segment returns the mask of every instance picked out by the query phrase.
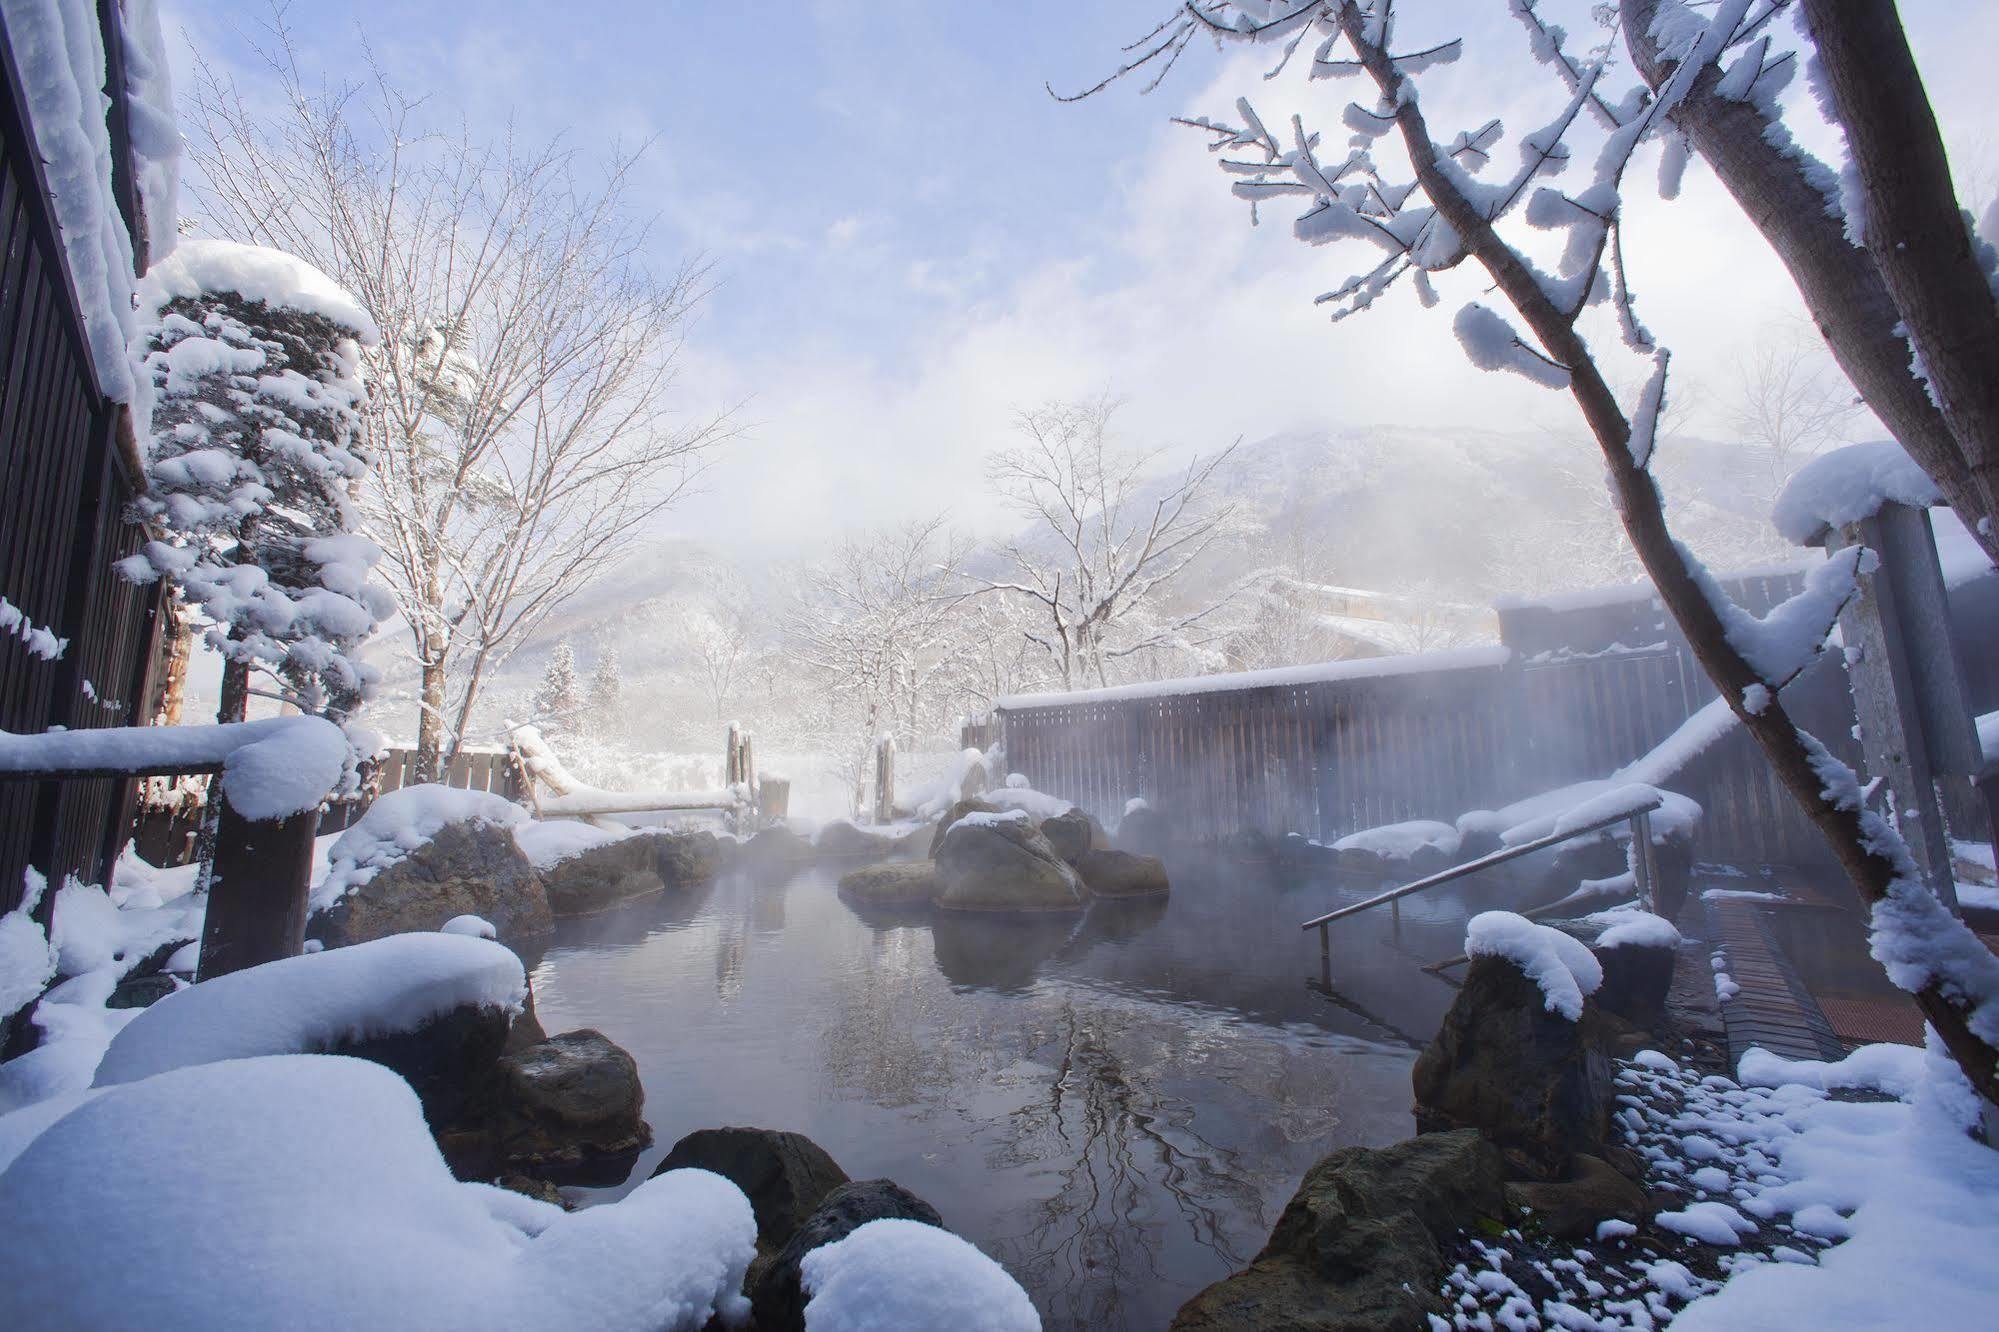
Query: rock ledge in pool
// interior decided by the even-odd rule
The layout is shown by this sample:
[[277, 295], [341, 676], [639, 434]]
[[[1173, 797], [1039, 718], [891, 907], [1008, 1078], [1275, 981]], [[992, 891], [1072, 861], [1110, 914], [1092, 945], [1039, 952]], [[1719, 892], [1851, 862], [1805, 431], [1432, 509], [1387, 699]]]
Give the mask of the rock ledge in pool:
[[927, 860], [894, 862], [860, 868], [842, 875], [838, 884], [840, 893], [863, 905], [899, 905], [933, 902], [941, 891], [936, 862]]
[[935, 861], [942, 889], [937, 906], [952, 910], [1009, 912], [1078, 911], [1085, 905], [1088, 890], [1078, 873], [1059, 857], [1049, 842], [1025, 817], [982, 816], [960, 820], [949, 828]]
[[623, 903], [663, 891], [667, 885], [658, 870], [659, 855], [650, 836], [637, 834], [586, 849], [543, 868], [542, 877], [551, 911], [558, 916], [585, 915], [605, 911]]
[[508, 828], [476, 819], [445, 824], [436, 835], [311, 917], [306, 934], [330, 949], [406, 932], [435, 931], [457, 915], [477, 915], [494, 925], [499, 942], [510, 943], [548, 933], [552, 928], [551, 909], [544, 883]]
[[1091, 849], [1072, 862], [1092, 894], [1105, 899], [1166, 894], [1170, 887], [1164, 862], [1157, 857], [1116, 850]]
[[1324, 1158], [1308, 1172], [1261, 1252], [1247, 1269], [1203, 1290], [1179, 1310], [1170, 1327], [1177, 1332], [1228, 1332], [1249, 1327], [1301, 1332], [1403, 1332], [1428, 1326], [1427, 1315], [1449, 1311], [1438, 1291], [1447, 1272], [1442, 1247], [1482, 1218], [1499, 1218], [1506, 1210], [1501, 1155], [1474, 1130], [1421, 1135], [1386, 1148], [1347, 1148]]

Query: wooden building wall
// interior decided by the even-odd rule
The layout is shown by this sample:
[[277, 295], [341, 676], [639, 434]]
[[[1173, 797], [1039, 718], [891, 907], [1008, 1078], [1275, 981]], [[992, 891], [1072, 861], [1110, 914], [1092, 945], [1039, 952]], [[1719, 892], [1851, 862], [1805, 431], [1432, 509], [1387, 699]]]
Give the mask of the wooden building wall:
[[[111, 566], [136, 551], [145, 534], [122, 517], [141, 480], [129, 444], [121, 448], [122, 409], [104, 398], [86, 348], [82, 319], [61, 249], [14, 59], [0, 31], [0, 60], [7, 85], [0, 97], [0, 594], [33, 622], [70, 641], [61, 657], [49, 662], [29, 653], [20, 637], [0, 634], [0, 729], [23, 731], [133, 724], [141, 722], [159, 593], [121, 580]], [[21, 901], [24, 869], [33, 864], [57, 880], [66, 873], [101, 881], [129, 818], [130, 783], [97, 781], [61, 784], [0, 784], [0, 913]], [[113, 114], [114, 156], [123, 148], [122, 114]], [[114, 42], [113, 83], [123, 85]]]

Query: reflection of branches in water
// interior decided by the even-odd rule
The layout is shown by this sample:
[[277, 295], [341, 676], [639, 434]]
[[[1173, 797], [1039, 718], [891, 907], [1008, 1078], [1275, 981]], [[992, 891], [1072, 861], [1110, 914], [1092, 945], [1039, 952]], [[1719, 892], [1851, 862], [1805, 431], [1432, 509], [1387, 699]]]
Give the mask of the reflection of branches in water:
[[926, 933], [911, 929], [881, 931], [872, 935], [872, 956], [839, 987], [820, 1040], [828, 1091], [846, 1091], [885, 1108], [934, 1110], [942, 1096], [963, 1080], [953, 1066], [958, 1058], [977, 1054], [984, 1046], [964, 1033], [939, 1030], [941, 1014], [932, 1010], [936, 999], [927, 992], [931, 966]]
[[1050, 1300], [1064, 1300], [1066, 1316], [1080, 1326], [1107, 1328], [1125, 1325], [1123, 1298], [1141, 1282], [1159, 1281], [1158, 1256], [1165, 1225], [1145, 1217], [1153, 1189], [1170, 1197], [1192, 1240], [1234, 1267], [1243, 1259], [1224, 1231], [1224, 1215], [1246, 1216], [1261, 1224], [1261, 1198], [1232, 1151], [1216, 1148], [1191, 1131], [1192, 1107], [1163, 1101], [1142, 1077], [1128, 1076], [1126, 1060], [1107, 1043], [1099, 1024], [1112, 1015], [1063, 1005], [1050, 1040], [1055, 1048], [1047, 1096], [1016, 1111], [1008, 1146], [995, 1150], [993, 1164], [1000, 1168], [1050, 1156], [1033, 1145], [1035, 1136], [1054, 1134], [1070, 1164], [1059, 1172], [1060, 1187], [1034, 1210], [1035, 1219], [1023, 1233], [1000, 1241], [1004, 1261], [1028, 1286]]

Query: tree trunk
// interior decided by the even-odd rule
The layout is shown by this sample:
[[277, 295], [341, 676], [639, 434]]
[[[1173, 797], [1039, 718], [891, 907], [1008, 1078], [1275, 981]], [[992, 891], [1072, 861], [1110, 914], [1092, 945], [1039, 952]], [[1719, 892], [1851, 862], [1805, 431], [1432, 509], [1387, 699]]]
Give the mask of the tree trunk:
[[415, 760], [415, 782], [436, 782], [440, 774], [443, 743], [443, 721], [446, 698], [446, 675], [444, 661], [440, 658], [433, 660], [428, 658], [423, 662], [420, 689], [421, 703]]
[[[1657, 590], [1710, 679], [1765, 754], [1785, 788], [1826, 839], [1865, 904], [1871, 908], [1887, 899], [1901, 868], [1864, 823], [1864, 809], [1828, 801], [1814, 750], [1774, 696], [1758, 711], [1745, 705], [1752, 687], [1766, 683], [1729, 640], [1719, 612], [1693, 574], [1666, 521], [1662, 498], [1652, 475], [1630, 452], [1631, 427], [1569, 317], [1550, 300], [1537, 278], [1440, 167], [1436, 148], [1416, 98], [1395, 98], [1400, 78], [1385, 52], [1369, 44], [1366, 18], [1349, 2], [1340, 9], [1341, 27], [1383, 95], [1395, 102], [1398, 127], [1423, 190], [1526, 323], [1550, 357], [1570, 370], [1570, 391], [1600, 447], [1628, 537]], [[1934, 977], [1913, 998], [1975, 1088], [1989, 1101], [1999, 1102], [1999, 1053], [1972, 1032], [1966, 1010], [1953, 1003]]]
[[[1909, 368], [1909, 346], [1895, 330], [1903, 316], [1873, 260], [1846, 240], [1842, 220], [1828, 213], [1828, 197], [1806, 172], [1801, 148], [1789, 147], [1789, 134], [1749, 103], [1717, 95], [1718, 71], [1705, 69], [1669, 117], [1760, 230], [1792, 277], [1832, 355], [1870, 408], [1941, 490], [1987, 554], [1999, 564], [1999, 525], [1984, 521], [1999, 513], [1999, 500], [1988, 474], [1975, 477], [1956, 434]], [[1650, 30], [1660, 0], [1629, 0], [1623, 25], [1627, 47], [1639, 73], [1657, 91], [1676, 67], [1663, 58]]]
[[[1892, 0], [1806, 0], [1804, 11], [1827, 87], [1841, 122], [1864, 194], [1864, 238], [1868, 253], [1894, 301], [1938, 404], [1991, 516], [1999, 470], [1999, 306], [1971, 247], [1971, 236], [1957, 198], [1937, 123]], [[1988, 547], [1995, 533], [1984, 531]]]
[[217, 720], [221, 723], [241, 722], [246, 718], [249, 693], [250, 672], [247, 664], [233, 660], [225, 660], [222, 672]]

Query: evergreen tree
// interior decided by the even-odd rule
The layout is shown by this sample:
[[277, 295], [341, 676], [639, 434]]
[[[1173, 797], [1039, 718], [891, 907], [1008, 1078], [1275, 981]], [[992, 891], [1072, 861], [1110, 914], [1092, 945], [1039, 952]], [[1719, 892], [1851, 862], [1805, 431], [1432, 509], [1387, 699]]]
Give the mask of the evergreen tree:
[[588, 706], [591, 726], [601, 735], [614, 735], [619, 722], [622, 708], [622, 678], [621, 665], [615, 646], [606, 645], [600, 654], [589, 685]]
[[130, 512], [158, 535], [119, 568], [134, 581], [172, 578], [177, 594], [212, 622], [206, 640], [225, 657], [221, 720], [241, 719], [254, 671], [273, 678], [281, 695], [303, 711], [343, 719], [368, 696], [377, 672], [355, 655], [361, 644], [395, 608], [385, 589], [370, 581], [380, 550], [358, 534], [353, 492], [373, 461], [362, 440], [359, 342], [376, 336], [365, 313], [324, 275], [287, 253], [218, 241], [187, 241], [147, 276], [141, 293], [144, 364], [157, 396], [145, 442], [150, 484]]
[[534, 695], [532, 704], [535, 722], [544, 733], [559, 734], [575, 729], [582, 702], [573, 649], [566, 641], [558, 644], [552, 653], [541, 684]]

